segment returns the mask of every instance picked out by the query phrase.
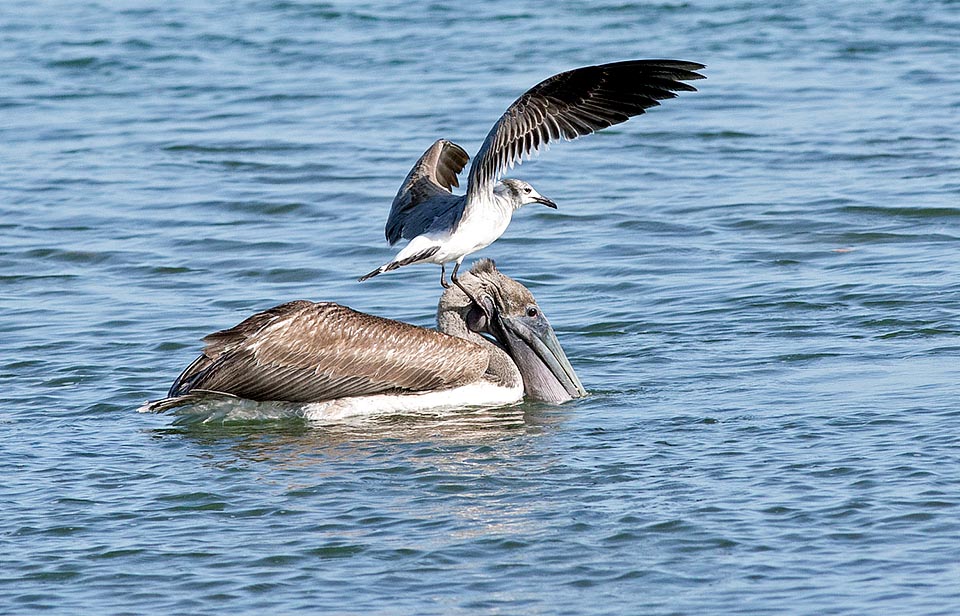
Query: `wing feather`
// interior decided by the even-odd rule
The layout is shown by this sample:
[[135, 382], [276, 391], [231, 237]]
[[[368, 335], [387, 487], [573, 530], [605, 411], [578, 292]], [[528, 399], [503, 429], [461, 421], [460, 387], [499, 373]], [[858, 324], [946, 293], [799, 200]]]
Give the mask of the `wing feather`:
[[295, 402], [311, 402], [388, 392], [414, 392], [448, 388], [479, 379], [488, 367], [488, 351], [477, 344], [431, 330], [357, 312], [334, 303], [314, 303], [301, 300], [284, 304], [252, 316], [234, 327], [207, 336], [203, 354], [176, 380], [168, 396], [183, 396], [193, 390], [209, 390], [254, 400], [279, 400]]
[[580, 68], [554, 75], [531, 88], [513, 103], [493, 126], [476, 156], [470, 169], [467, 192], [469, 202], [475, 195], [488, 194], [506, 170], [550, 141], [562, 138], [570, 140], [625, 121], [651, 107], [659, 105], [658, 101], [676, 97], [676, 92], [697, 90], [684, 82], [704, 78], [695, 71], [705, 67], [701, 64], [674, 60], [635, 60]]
[[467, 153], [459, 146], [447, 140], [442, 139], [435, 142], [419, 159], [408, 174], [394, 199], [385, 228], [385, 235], [391, 246], [404, 237], [411, 238], [423, 232], [424, 220], [427, 224], [450, 207], [458, 198], [452, 194], [452, 187], [459, 187], [458, 176], [469, 160]]

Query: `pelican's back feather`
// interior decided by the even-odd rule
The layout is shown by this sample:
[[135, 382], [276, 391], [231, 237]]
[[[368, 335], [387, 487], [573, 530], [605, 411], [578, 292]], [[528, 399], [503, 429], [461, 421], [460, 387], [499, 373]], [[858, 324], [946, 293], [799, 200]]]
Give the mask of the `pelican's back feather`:
[[186, 394], [193, 390], [215, 391], [253, 400], [279, 400], [297, 402], [312, 402], [389, 392], [407, 393], [448, 388], [479, 379], [488, 367], [488, 351], [475, 343], [431, 330], [358, 312], [335, 303], [317, 303], [302, 300], [287, 303], [253, 315], [236, 326], [207, 336], [204, 352], [175, 382], [168, 395], [172, 397]]

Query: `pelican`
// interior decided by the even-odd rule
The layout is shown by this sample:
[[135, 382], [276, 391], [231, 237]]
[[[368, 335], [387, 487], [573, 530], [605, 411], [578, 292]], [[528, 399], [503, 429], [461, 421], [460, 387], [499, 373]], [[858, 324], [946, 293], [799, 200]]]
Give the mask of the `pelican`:
[[391, 246], [403, 238], [411, 241], [391, 260], [358, 279], [363, 281], [382, 273], [415, 263], [432, 263], [441, 265], [441, 283], [446, 289], [445, 265], [454, 262], [451, 281], [458, 285], [458, 271], [464, 257], [485, 247], [504, 234], [515, 210], [527, 204], [537, 203], [556, 209], [556, 203], [540, 194], [527, 182], [516, 179], [500, 179], [502, 174], [552, 140], [570, 140], [625, 121], [664, 100], [675, 97], [677, 91], [697, 91], [694, 87], [682, 82], [704, 78], [695, 71], [706, 67], [697, 63], [673, 60], [632, 60], [579, 68], [557, 74], [535, 85], [513, 102], [489, 131], [470, 168], [466, 193], [459, 196], [452, 193], [452, 187], [459, 187], [458, 176], [470, 159], [463, 147], [444, 139], [438, 140], [423, 154], [406, 177], [393, 202], [385, 227], [385, 236]]
[[165, 399], [147, 404], [142, 410], [162, 411], [210, 396], [228, 396], [258, 401], [318, 403], [313, 415], [331, 416], [465, 407], [502, 406], [519, 402], [523, 397], [558, 404], [587, 394], [565, 355], [548, 321], [528, 288], [498, 271], [492, 261], [484, 259], [477, 263], [460, 282], [482, 306], [477, 306], [457, 286], [445, 290], [438, 304], [437, 331], [363, 313], [332, 302], [292, 301], [255, 314], [233, 327], [206, 336], [204, 352], [177, 377]]

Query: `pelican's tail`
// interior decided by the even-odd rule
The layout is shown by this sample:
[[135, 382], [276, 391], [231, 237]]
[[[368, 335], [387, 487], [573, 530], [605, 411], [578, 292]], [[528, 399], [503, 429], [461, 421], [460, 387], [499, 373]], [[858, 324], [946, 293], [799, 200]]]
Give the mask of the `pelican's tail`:
[[400, 267], [415, 263], [431, 257], [439, 250], [440, 246], [431, 246], [431, 247], [401, 260], [395, 260], [383, 265], [359, 278], [357, 282], [361, 282], [385, 272], [394, 270]]

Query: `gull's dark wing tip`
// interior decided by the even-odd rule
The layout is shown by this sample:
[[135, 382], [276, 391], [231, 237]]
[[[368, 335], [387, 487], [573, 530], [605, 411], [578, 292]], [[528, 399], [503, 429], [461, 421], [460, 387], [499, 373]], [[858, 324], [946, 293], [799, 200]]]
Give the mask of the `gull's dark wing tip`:
[[677, 92], [697, 90], [686, 82], [706, 78], [696, 71], [706, 68], [702, 63], [668, 59], [630, 60], [587, 66], [558, 73], [536, 84], [512, 103], [490, 131], [475, 158], [469, 174], [468, 193], [476, 194], [492, 190], [493, 185], [505, 170], [549, 142], [560, 139], [571, 140], [623, 122], [668, 99], [675, 98]]
[[651, 76], [655, 76], [659, 72], [661, 77], [672, 80], [671, 89], [675, 91], [696, 91], [696, 88], [683, 82], [706, 79], [706, 75], [696, 72], [707, 68], [704, 64], [690, 61], [661, 59], [663, 60], [651, 60], [629, 61], [624, 64], [634, 65], [641, 69], [647, 69]]
[[[706, 68], [706, 65], [701, 63], [683, 60], [665, 59], [654, 59], [650, 60], [636, 60], [623, 62], [626, 64], [637, 64], [655, 66], [660, 66], [688, 71], [698, 71]], [[696, 78], [704, 78], [702, 75]], [[620, 63], [613, 63], [614, 65]]]

